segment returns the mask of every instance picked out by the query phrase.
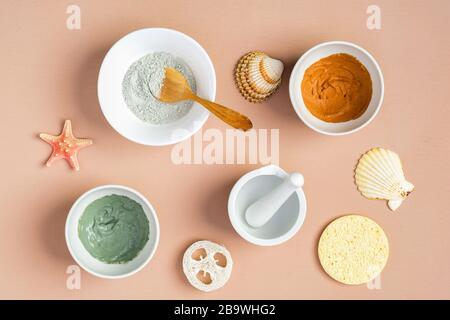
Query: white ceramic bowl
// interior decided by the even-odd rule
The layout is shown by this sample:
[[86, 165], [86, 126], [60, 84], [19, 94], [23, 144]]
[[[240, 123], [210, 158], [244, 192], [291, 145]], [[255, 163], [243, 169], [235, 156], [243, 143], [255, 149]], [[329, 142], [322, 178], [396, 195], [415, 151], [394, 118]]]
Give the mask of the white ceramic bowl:
[[245, 215], [246, 209], [257, 200], [271, 191], [283, 181], [288, 175], [284, 170], [274, 165], [269, 165], [247, 173], [240, 178], [233, 187], [230, 193], [228, 203], [228, 214], [232, 225], [238, 234], [243, 238], [251, 243], [262, 246], [271, 246], [280, 244], [292, 238], [300, 229], [303, 224], [306, 214], [307, 203], [304, 193], [301, 188], [296, 190], [268, 222], [260, 228], [253, 228], [246, 222]]
[[[71, 208], [66, 221], [65, 230], [66, 243], [71, 254], [75, 261], [84, 269], [88, 272], [99, 277], [111, 279], [123, 278], [131, 275], [139, 271], [150, 261], [156, 250], [159, 240], [159, 225], [156, 213], [152, 206], [143, 195], [130, 188], [118, 185], [105, 185], [97, 187], [86, 192], [78, 198]], [[78, 237], [78, 222], [85, 209], [90, 203], [99, 198], [110, 194], [123, 195], [137, 202], [141, 205], [149, 221], [149, 228], [150, 230], [149, 239], [145, 246], [133, 260], [123, 264], [107, 264], [100, 261], [91, 256]]]
[[209, 115], [208, 111], [195, 102], [193, 106], [186, 116], [170, 124], [156, 125], [144, 122], [135, 116], [126, 106], [122, 93], [122, 83], [124, 75], [132, 63], [149, 53], [164, 51], [182, 59], [192, 70], [197, 84], [197, 94], [209, 100], [214, 100], [216, 92], [216, 79], [214, 67], [206, 51], [192, 38], [180, 32], [174, 30], [161, 28], [149, 28], [135, 31], [123, 37], [113, 45], [106, 55], [100, 69], [98, 81], [98, 96], [101, 109], [107, 120], [114, 129], [129, 140], [142, 144], [156, 146], [173, 144], [188, 138], [200, 129], [206, 121]]
[[[307, 126], [314, 130], [323, 134], [332, 135], [343, 135], [352, 133], [361, 129], [370, 123], [378, 113], [382, 103], [384, 95], [384, 84], [382, 72], [378, 64], [371, 54], [359, 46], [352, 43], [340, 41], [333, 41], [319, 44], [310, 49], [302, 55], [295, 65], [291, 74], [289, 84], [289, 90], [291, 102], [297, 114]], [[303, 79], [305, 71], [309, 66], [323, 58], [336, 53], [347, 53], [357, 58], [367, 69], [371, 77], [373, 90], [371, 100], [366, 112], [357, 119], [341, 123], [329, 123], [321, 120], [312, 115], [306, 107], [303, 100], [301, 92], [301, 83]]]

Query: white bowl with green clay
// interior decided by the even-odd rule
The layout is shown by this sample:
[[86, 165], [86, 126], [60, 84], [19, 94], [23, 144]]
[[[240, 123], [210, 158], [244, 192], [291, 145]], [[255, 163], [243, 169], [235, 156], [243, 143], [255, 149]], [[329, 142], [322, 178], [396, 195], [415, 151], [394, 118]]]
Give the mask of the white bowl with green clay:
[[65, 234], [68, 248], [72, 256], [81, 267], [90, 273], [99, 277], [111, 279], [123, 278], [131, 275], [142, 269], [153, 257], [159, 242], [159, 225], [155, 210], [145, 197], [138, 192], [130, 188], [117, 185], [105, 185], [91, 189], [78, 198], [71, 208], [66, 221]]

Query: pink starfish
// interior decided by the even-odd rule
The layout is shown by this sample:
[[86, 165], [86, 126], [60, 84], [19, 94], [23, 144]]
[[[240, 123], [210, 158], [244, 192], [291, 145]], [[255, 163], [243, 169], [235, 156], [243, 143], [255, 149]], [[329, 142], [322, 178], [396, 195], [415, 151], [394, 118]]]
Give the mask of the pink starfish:
[[77, 157], [77, 152], [82, 148], [90, 145], [94, 142], [90, 139], [81, 139], [74, 137], [70, 120], [66, 120], [64, 124], [63, 130], [59, 136], [55, 136], [47, 134], [42, 133], [38, 136], [51, 145], [53, 149], [53, 151], [50, 157], [46, 162], [46, 166], [50, 167], [54, 160], [61, 159], [65, 159], [70, 165], [74, 169], [78, 171], [80, 169]]

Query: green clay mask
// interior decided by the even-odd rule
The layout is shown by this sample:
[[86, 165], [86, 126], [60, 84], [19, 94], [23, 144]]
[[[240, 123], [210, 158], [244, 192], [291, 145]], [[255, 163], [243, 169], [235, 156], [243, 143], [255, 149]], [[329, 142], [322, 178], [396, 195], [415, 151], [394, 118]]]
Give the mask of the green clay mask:
[[78, 235], [86, 250], [95, 258], [103, 262], [110, 264], [126, 263], [136, 257], [141, 250], [143, 249], [149, 238], [149, 221], [141, 205], [135, 201], [125, 196], [113, 195], [109, 195], [98, 199], [89, 204], [84, 211], [79, 221], [78, 228]]

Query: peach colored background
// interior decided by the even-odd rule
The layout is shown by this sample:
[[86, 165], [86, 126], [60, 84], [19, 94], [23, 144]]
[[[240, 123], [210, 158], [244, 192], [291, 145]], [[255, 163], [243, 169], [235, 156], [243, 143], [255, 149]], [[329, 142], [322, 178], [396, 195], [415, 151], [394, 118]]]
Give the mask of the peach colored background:
[[[11, 1], [1, 1], [0, 14], [2, 119], [1, 132], [3, 147], [0, 226], [0, 298], [137, 298], [141, 299], [176, 298], [195, 299], [226, 298], [356, 298], [369, 299], [450, 298], [450, 272], [449, 151], [450, 45], [447, 32], [450, 13], [450, 1], [282, 1], [144, 1]], [[173, 165], [170, 158], [171, 147], [146, 147], [125, 140], [108, 125], [99, 108], [96, 89], [99, 66], [107, 50], [119, 38], [136, 29], [157, 26], [173, 28], [191, 35], [206, 49], [215, 65], [217, 76], [217, 100], [235, 107], [250, 116], [257, 128], [280, 128], [280, 164], [287, 170], [299, 170], [305, 175], [308, 206], [307, 218], [302, 229], [291, 241], [276, 247], [257, 247], [246, 242], [235, 233], [228, 220], [226, 206], [228, 194], [234, 182], [256, 165]], [[157, 210], [161, 228], [161, 241], [155, 257], [144, 270], [127, 279], [113, 281], [96, 278], [82, 271], [82, 290], [66, 290], [66, 268], [74, 263], [65, 245], [64, 224], [71, 203], [87, 189], [110, 182], [135, 188], [147, 196]], [[313, 45], [326, 40], [347, 40], [362, 45], [374, 55], [384, 72], [386, 92], [382, 111], [366, 129], [348, 136], [330, 137], [318, 134], [307, 128], [297, 117], [288, 99], [288, 78], [293, 65], [301, 54]], [[321, 231], [328, 222], [345, 213], [360, 213], [372, 218], [383, 226], [390, 240], [391, 255], [382, 277], [382, 290], [370, 290], [365, 286], [345, 286], [334, 281], [321, 270], [316, 254], [316, 244]], [[416, 190], [396, 213], [390, 212], [383, 201], [368, 201], [357, 192], [352, 179], [353, 168], [360, 154], [375, 146], [385, 146], [398, 152], [403, 160], [407, 176], [416, 186]], [[224, 243], [233, 255], [235, 266], [231, 280], [223, 289], [209, 294], [202, 293], [189, 286], [181, 271], [181, 255], [189, 244], [198, 239], [209, 239]], [[283, 60], [287, 66], [282, 87], [276, 95], [261, 105], [250, 104], [240, 96], [233, 82], [233, 66], [240, 56], [251, 49], [259, 49]], [[57, 161], [51, 169], [43, 166], [51, 148], [36, 137], [39, 132], [59, 133], [64, 119], [72, 119], [76, 136], [94, 138], [94, 146], [80, 152], [81, 172], [71, 172], [64, 161]], [[82, 28], [78, 32], [66, 29], [66, 6], [73, 2], [82, 8]], [[371, 31], [366, 28], [366, 7], [374, 2], [382, 9], [382, 30]], [[204, 128], [226, 129], [225, 125], [211, 117]]]

